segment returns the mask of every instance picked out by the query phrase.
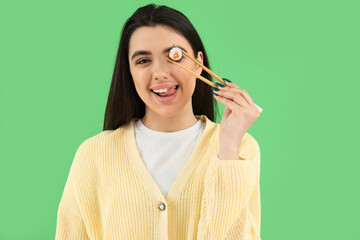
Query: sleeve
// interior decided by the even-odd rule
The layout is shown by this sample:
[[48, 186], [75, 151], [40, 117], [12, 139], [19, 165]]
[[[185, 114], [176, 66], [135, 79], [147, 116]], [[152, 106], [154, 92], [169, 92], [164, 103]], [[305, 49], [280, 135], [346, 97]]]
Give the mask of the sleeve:
[[62, 197], [59, 204], [57, 215], [57, 220], [55, 238], [57, 240], [74, 239], [81, 240], [90, 239], [87, 234], [86, 227], [79, 208], [78, 199], [77, 189], [79, 170], [78, 172], [80, 161], [83, 156], [83, 144], [81, 144], [76, 153], [72, 164], [69, 173], [65, 186]]
[[246, 160], [220, 160], [215, 153], [211, 159], [206, 172], [204, 190], [202, 198], [200, 218], [198, 228], [197, 239], [210, 239], [233, 240], [237, 239], [254, 240], [261, 240], [260, 235], [261, 212], [260, 195], [260, 151], [258, 143], [248, 132], [240, 147], [239, 155]]
[[56, 240], [64, 240], [71, 239], [86, 240], [90, 239], [87, 234], [84, 222], [81, 216], [74, 212], [65, 202], [61, 201], [59, 206], [57, 218], [56, 236], [55, 237]]

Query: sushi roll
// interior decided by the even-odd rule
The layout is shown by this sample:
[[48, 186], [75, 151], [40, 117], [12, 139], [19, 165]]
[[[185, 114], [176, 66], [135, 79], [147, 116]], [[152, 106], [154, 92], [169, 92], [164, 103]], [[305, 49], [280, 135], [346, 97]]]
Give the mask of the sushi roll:
[[181, 61], [181, 60], [183, 56], [181, 49], [177, 47], [173, 47], [173, 49], [172, 47], [169, 53], [169, 58], [177, 62]]

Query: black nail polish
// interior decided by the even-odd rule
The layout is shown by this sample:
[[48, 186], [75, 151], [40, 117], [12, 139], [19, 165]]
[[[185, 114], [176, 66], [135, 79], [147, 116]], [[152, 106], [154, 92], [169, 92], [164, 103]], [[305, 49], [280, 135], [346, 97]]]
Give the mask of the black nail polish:
[[213, 92], [214, 95], [219, 96], [219, 95]]
[[229, 79], [224, 78], [221, 78], [225, 81], [228, 82], [232, 83], [231, 82]]
[[212, 90], [217, 91], [219, 91], [219, 89], [212, 87], [211, 86]]
[[214, 83], [221, 87], [225, 87], [223, 84], [219, 83]]

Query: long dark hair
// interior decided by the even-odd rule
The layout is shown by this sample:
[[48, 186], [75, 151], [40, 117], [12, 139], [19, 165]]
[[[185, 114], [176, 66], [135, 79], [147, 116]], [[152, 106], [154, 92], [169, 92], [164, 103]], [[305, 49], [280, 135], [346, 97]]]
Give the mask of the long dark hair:
[[[121, 37], [117, 54], [116, 61], [111, 84], [106, 108], [104, 121], [103, 130], [114, 130], [128, 123], [134, 118], [143, 118], [145, 114], [145, 105], [137, 93], [136, 89], [133, 82], [129, 67], [128, 53], [129, 49], [129, 43], [131, 36], [137, 28], [144, 26], [154, 26], [161, 24], [169, 27], [173, 29], [188, 40], [195, 54], [201, 50], [203, 54], [203, 65], [210, 68], [208, 59], [201, 39], [194, 27], [185, 15], [174, 9], [164, 6], [158, 6], [154, 4], [150, 4], [143, 7], [138, 8], [135, 12], [125, 23], [122, 29]], [[209, 120], [214, 121], [218, 114], [217, 102], [213, 97], [212, 91], [211, 87], [200, 80], [196, 78], [196, 85], [194, 93], [192, 96], [192, 106], [194, 115], [206, 115]], [[213, 81], [210, 74], [203, 70], [201, 76]]]

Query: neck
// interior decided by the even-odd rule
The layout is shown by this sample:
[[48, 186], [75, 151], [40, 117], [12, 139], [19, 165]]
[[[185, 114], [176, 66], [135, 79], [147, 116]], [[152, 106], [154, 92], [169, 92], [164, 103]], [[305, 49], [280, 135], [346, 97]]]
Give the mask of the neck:
[[187, 110], [180, 111], [173, 115], [170, 115], [166, 116], [160, 115], [148, 109], [146, 111], [145, 115], [141, 120], [144, 125], [150, 129], [155, 130], [153, 131], [167, 132], [171, 132], [180, 131], [189, 128], [195, 124], [198, 120], [193, 113], [192, 108], [191, 106], [191, 111]]

